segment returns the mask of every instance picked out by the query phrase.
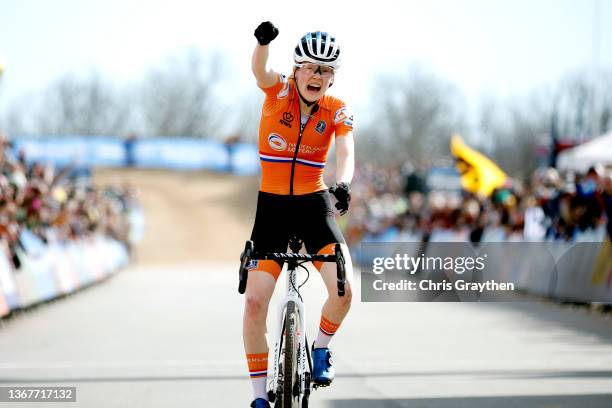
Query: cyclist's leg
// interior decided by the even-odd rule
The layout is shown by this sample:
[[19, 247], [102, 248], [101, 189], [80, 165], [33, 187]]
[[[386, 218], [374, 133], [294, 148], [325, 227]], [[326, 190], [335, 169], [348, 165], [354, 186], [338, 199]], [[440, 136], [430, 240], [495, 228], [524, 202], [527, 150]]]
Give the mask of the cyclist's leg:
[[[345, 289], [345, 294], [342, 298], [338, 295], [336, 263], [324, 263], [318, 267], [322, 278], [328, 292], [328, 297], [322, 308], [321, 318], [319, 332], [315, 341], [315, 348], [321, 347], [323, 348], [328, 347], [331, 340], [348, 313], [351, 305], [352, 297], [352, 280], [353, 270], [350, 255], [345, 244], [342, 244], [345, 261], [346, 278]], [[335, 242], [324, 247], [318, 252], [323, 254], [334, 252]]]
[[259, 352], [267, 352], [267, 342], [265, 337], [266, 329], [266, 321], [270, 299], [273, 293], [276, 281], [280, 272], [280, 268], [277, 264], [278, 272], [267, 270], [263, 268], [254, 269], [250, 269], [247, 284], [245, 295], [245, 304], [243, 320], [243, 336], [245, 351], [249, 354]]
[[327, 191], [316, 193], [309, 204], [311, 211], [307, 211], [306, 222], [303, 226], [306, 248], [309, 253], [332, 254], [336, 243], [342, 243], [346, 264], [346, 278], [345, 293], [343, 297], [338, 296], [336, 263], [330, 263], [314, 262], [315, 266], [320, 272], [328, 293], [328, 297], [322, 309], [320, 329], [315, 344], [316, 348], [326, 348], [340, 325], [348, 313], [352, 298], [352, 265], [350, 255], [344, 239], [336, 222], [331, 205], [331, 199]]
[[266, 271], [258, 270], [251, 270], [249, 273], [245, 295], [245, 304], [243, 320], [243, 339], [249, 372], [252, 384], [254, 399], [259, 398], [267, 399], [267, 392], [266, 387], [267, 379], [268, 357], [268, 346], [266, 338], [266, 321], [269, 303], [274, 290], [276, 281], [274, 276]]
[[[252, 382], [255, 399], [262, 398], [267, 400], [266, 387], [267, 378], [268, 346], [266, 339], [266, 324], [269, 302], [274, 290], [275, 283], [281, 271], [281, 265], [276, 261], [253, 260], [248, 267], [248, 277], [245, 295], [245, 306], [243, 320], [243, 338], [249, 371]], [[253, 230], [251, 237], [256, 252], [285, 252], [287, 246], [288, 234], [283, 227], [275, 224], [276, 217], [283, 214], [283, 199], [277, 196], [260, 192], [258, 197], [257, 210]]]

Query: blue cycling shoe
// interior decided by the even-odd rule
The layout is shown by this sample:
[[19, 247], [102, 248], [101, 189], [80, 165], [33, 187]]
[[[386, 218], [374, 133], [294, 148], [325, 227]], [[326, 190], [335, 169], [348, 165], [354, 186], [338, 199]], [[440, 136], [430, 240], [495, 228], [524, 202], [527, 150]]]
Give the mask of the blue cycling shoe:
[[269, 408], [271, 407], [269, 402], [266, 400], [262, 398], [257, 398], [251, 403], [250, 407], [253, 408]]
[[312, 350], [313, 367], [312, 374], [313, 380], [316, 385], [323, 386], [329, 386], [333, 380], [335, 375], [335, 371], [332, 365], [333, 363], [332, 357], [329, 348], [317, 348]]

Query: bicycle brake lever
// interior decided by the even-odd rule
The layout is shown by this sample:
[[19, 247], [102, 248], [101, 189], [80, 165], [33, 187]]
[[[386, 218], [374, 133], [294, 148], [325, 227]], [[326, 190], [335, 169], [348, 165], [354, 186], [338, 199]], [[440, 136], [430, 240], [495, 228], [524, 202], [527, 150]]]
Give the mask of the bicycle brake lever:
[[345, 266], [345, 261], [340, 244], [336, 244], [335, 247], [336, 260], [337, 270], [337, 279], [338, 293], [339, 297], [343, 297], [345, 294], [345, 279], [346, 275]]
[[254, 249], [254, 245], [252, 241], [248, 240], [245, 244], [245, 248], [243, 252], [240, 257], [241, 264], [239, 271], [239, 286], [238, 291], [240, 294], [244, 294], [246, 290], [247, 281], [248, 279], [248, 275], [247, 266], [253, 253]]

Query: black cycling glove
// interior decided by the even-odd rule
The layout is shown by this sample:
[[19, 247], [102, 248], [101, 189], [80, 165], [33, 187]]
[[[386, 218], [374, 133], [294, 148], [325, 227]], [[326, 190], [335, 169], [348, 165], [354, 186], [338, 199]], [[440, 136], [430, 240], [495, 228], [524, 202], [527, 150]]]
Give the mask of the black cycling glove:
[[269, 21], [265, 21], [260, 24], [255, 30], [254, 35], [260, 45], [267, 45], [278, 36], [279, 30]]
[[332, 193], [336, 198], [338, 202], [334, 206], [340, 211], [340, 215], [346, 214], [349, 208], [349, 204], [351, 199], [350, 192], [350, 187], [348, 183], [341, 182], [336, 184], [329, 189], [330, 193]]

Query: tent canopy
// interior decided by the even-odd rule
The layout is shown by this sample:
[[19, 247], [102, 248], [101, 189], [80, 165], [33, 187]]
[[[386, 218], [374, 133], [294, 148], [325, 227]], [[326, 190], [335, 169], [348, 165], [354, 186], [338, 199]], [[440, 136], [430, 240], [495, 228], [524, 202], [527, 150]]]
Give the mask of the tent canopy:
[[604, 135], [576, 147], [561, 152], [558, 158], [557, 167], [561, 170], [571, 170], [583, 173], [596, 164], [601, 164], [607, 167], [612, 167], [612, 131]]

